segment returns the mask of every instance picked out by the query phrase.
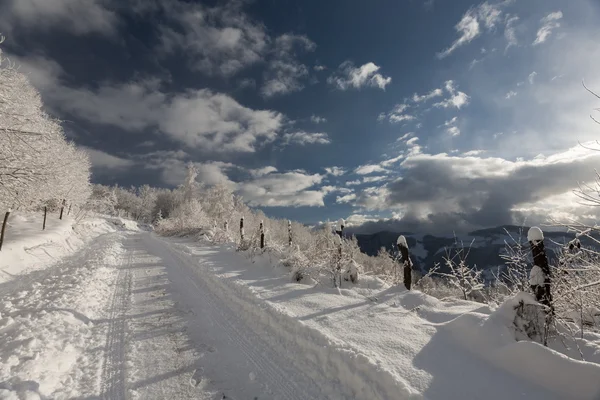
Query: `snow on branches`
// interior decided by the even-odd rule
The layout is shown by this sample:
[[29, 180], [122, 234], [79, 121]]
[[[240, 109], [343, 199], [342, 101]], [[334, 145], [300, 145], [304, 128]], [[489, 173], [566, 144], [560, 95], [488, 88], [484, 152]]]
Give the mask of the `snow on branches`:
[[89, 179], [90, 173], [90, 166], [87, 154], [67, 141], [60, 122], [45, 113], [39, 93], [30, 83], [26, 76], [0, 55], [0, 206], [4, 209], [11, 207], [22, 210], [35, 209], [51, 202], [59, 204], [65, 200], [70, 204], [81, 204], [85, 202], [90, 193]]

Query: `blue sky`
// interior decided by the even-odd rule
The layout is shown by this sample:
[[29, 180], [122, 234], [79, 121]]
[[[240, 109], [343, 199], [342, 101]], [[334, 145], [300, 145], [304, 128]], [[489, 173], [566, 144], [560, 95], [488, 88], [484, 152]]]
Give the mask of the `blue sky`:
[[600, 48], [595, 42], [600, 6], [596, 1], [514, 0], [480, 2], [462, 1], [236, 1], [202, 2], [171, 0], [8, 0], [0, 6], [0, 30], [6, 37], [1, 50], [13, 61], [19, 63], [41, 93], [49, 112], [62, 120], [69, 138], [90, 150], [95, 182], [108, 184], [174, 186], [182, 182], [187, 161], [197, 163], [199, 179], [209, 184], [224, 182], [268, 214], [312, 223], [343, 217], [367, 231], [382, 229], [451, 232], [510, 223], [534, 222], [578, 216], [594, 221], [597, 216], [577, 202], [572, 190], [582, 181], [592, 182], [599, 154], [578, 145], [597, 139], [600, 129], [589, 117], [599, 101], [582, 87], [581, 81], [600, 91]]

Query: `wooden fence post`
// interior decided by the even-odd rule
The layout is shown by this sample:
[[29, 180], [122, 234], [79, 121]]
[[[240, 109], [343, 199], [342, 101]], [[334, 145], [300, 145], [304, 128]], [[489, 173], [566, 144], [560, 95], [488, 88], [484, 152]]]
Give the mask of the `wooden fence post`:
[[263, 249], [264, 249], [265, 245], [265, 241], [264, 226], [262, 220], [260, 223], [260, 248]]
[[240, 220], [240, 231], [241, 243], [245, 242], [244, 241], [244, 217], [242, 216]]
[[409, 290], [411, 289], [412, 277], [412, 269], [413, 265], [410, 257], [408, 245], [406, 239], [403, 235], [400, 235], [397, 240], [397, 246], [401, 256], [401, 260], [403, 264], [403, 271], [404, 279], [403, 279], [405, 287]]
[[6, 228], [8, 219], [11, 212], [11, 209], [9, 209], [5, 214], [1, 231], [0, 236], [0, 250], [2, 249], [3, 241], [4, 241], [5, 233]]
[[530, 244], [532, 253], [534, 266], [530, 274], [530, 283], [535, 295], [537, 301], [547, 306], [551, 314], [554, 313], [551, 290], [551, 271], [549, 266], [544, 244], [544, 235], [540, 228], [536, 227], [531, 227], [528, 232], [528, 240]]
[[45, 205], [44, 209], [44, 213], [43, 226], [43, 230], [45, 230], [46, 224], [47, 211], [47, 207]]
[[288, 220], [288, 245], [291, 247], [293, 243], [292, 230], [292, 225], [291, 220]]
[[63, 199], [61, 206], [59, 218], [60, 221], [61, 219], [62, 221], [64, 208], [66, 204], [66, 199]]

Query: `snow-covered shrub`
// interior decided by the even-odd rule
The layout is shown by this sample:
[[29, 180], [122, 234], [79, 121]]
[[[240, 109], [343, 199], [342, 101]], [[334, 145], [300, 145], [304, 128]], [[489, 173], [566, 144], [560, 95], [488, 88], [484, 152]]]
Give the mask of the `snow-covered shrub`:
[[456, 242], [454, 249], [448, 249], [444, 261], [444, 267], [449, 272], [435, 272], [435, 274], [445, 278], [448, 285], [454, 287], [460, 291], [464, 300], [473, 300], [481, 302], [486, 301], [483, 292], [485, 287], [485, 283], [482, 275], [484, 271], [477, 269], [476, 265], [471, 266], [467, 263], [470, 247], [466, 252], [463, 245]]

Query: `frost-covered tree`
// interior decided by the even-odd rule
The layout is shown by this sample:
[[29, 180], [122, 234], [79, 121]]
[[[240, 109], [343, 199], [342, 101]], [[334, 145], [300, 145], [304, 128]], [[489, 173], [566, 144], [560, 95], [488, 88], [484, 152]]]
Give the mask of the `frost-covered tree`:
[[23, 210], [40, 208], [44, 204], [52, 201], [61, 203], [82, 204], [90, 194], [89, 178], [90, 166], [87, 154], [67, 141], [60, 122], [44, 112], [40, 95], [25, 76], [11, 63], [2, 57], [0, 51], [0, 206], [6, 209], [10, 207]]

